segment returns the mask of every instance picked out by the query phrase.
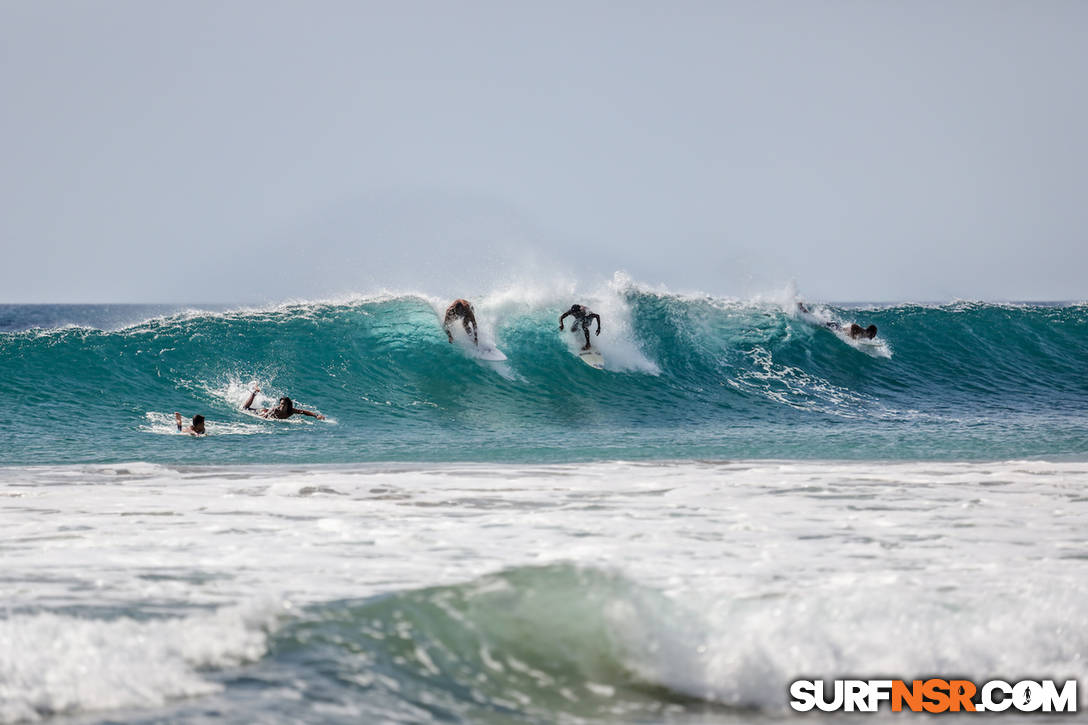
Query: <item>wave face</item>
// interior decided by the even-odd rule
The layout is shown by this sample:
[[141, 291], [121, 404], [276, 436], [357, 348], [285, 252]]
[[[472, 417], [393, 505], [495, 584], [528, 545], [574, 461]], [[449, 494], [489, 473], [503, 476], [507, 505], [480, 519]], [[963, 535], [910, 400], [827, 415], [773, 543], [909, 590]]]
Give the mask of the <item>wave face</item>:
[[283, 670], [306, 680], [308, 690], [331, 690], [370, 716], [411, 721], [434, 719], [450, 722], [554, 722], [557, 717], [627, 721], [657, 719], [666, 711], [728, 711], [716, 697], [719, 693], [705, 682], [696, 649], [701, 634], [677, 604], [656, 590], [633, 583], [617, 573], [560, 564], [512, 569], [465, 584], [394, 593], [367, 600], [332, 602], [313, 607], [277, 633], [269, 660], [258, 672]]
[[[1088, 375], [1088, 306], [1078, 305], [1001, 305], [962, 303], [941, 306], [813, 307], [813, 315], [798, 315], [793, 300], [747, 302], [656, 292], [627, 283], [615, 283], [595, 295], [503, 291], [476, 300], [483, 342], [497, 344], [509, 359], [501, 364], [475, 359], [462, 344], [448, 344], [438, 322], [444, 302], [421, 295], [387, 295], [325, 303], [302, 303], [255, 310], [177, 312], [115, 329], [71, 325], [17, 330], [21, 320], [41, 320], [41, 308], [5, 308], [0, 339], [0, 397], [6, 404], [0, 432], [8, 443], [0, 451], [2, 464], [105, 462], [134, 459], [165, 462], [358, 462], [382, 460], [570, 461], [627, 458], [991, 459], [1040, 456], [1082, 457], [1088, 450]], [[607, 360], [604, 372], [591, 369], [575, 356], [580, 335], [557, 331], [558, 315], [575, 298], [602, 314], [603, 333], [592, 339]], [[239, 403], [252, 383], [260, 385], [265, 406], [284, 394], [330, 420], [267, 421], [239, 412]], [[823, 320], [878, 325], [880, 346], [859, 345], [821, 324]], [[209, 435], [200, 441], [176, 434], [171, 421], [174, 410], [207, 416]]]
[[[831, 592], [818, 587], [752, 596], [672, 596], [613, 571], [564, 563], [509, 568], [462, 583], [395, 591], [362, 599], [331, 600], [300, 608], [249, 604], [178, 616], [92, 618], [50, 613], [20, 614], [0, 622], [0, 632], [24, 648], [18, 656], [0, 660], [0, 671], [11, 684], [0, 704], [0, 724], [38, 722], [59, 715], [83, 716], [78, 722], [181, 723], [228, 723], [320, 721], [330, 723], [660, 723], [744, 725], [796, 722], [788, 706], [789, 683], [800, 678], [830, 680], [860, 672], [905, 672], [907, 677], [962, 668], [976, 681], [1010, 676], [1000, 672], [1041, 672], [1060, 680], [1075, 678], [1086, 634], [1080, 583], [997, 597], [990, 591], [949, 602], [888, 573], [868, 582], [845, 573]], [[72, 646], [61, 656], [52, 642]], [[886, 711], [875, 722], [895, 722]]]

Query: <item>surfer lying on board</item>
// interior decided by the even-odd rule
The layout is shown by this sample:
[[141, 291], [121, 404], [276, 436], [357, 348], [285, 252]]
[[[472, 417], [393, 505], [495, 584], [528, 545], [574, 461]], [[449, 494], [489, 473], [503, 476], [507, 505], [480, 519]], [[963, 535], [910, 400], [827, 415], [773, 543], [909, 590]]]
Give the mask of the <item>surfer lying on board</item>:
[[[477, 324], [471, 304], [467, 300], [461, 299], [457, 299], [450, 305], [446, 311], [443, 322], [443, 328], [447, 335], [449, 342], [453, 344], [453, 337], [450, 328], [454, 321], [459, 318], [462, 322], [466, 334], [471, 334], [474, 342], [478, 347], [478, 329]], [[472, 328], [470, 331], [470, 322]]]
[[851, 323], [848, 327], [844, 327], [837, 322], [832, 321], [824, 323], [827, 327], [833, 330], [845, 332], [852, 339], [857, 339], [861, 338], [870, 339], [874, 339], [877, 333], [877, 328], [874, 324], [863, 329], [858, 323]]
[[591, 349], [590, 338], [590, 330], [591, 320], [596, 319], [597, 324], [596, 335], [599, 335], [601, 331], [601, 323], [599, 315], [590, 311], [586, 306], [578, 304], [573, 304], [569, 310], [562, 314], [559, 320], [559, 329], [563, 331], [564, 327], [563, 320], [568, 316], [573, 316], [575, 319], [572, 324], [571, 331], [576, 333], [580, 328], [584, 333], [586, 341], [582, 351]]
[[310, 416], [320, 420], [325, 420], [324, 415], [300, 408], [295, 408], [291, 399], [285, 396], [280, 398], [274, 408], [263, 408], [259, 410], [252, 407], [256, 394], [260, 392], [259, 387], [255, 387], [241, 406], [243, 410], [254, 413], [264, 418], [281, 419], [286, 419], [295, 414]]
[[188, 433], [192, 435], [206, 435], [205, 424], [205, 419], [203, 415], [193, 415], [191, 426], [183, 426], [183, 422], [182, 417], [179, 412], [174, 412], [175, 421], [178, 431], [184, 433]]
[[[851, 323], [846, 329], [836, 321], [829, 321], [823, 323], [827, 328], [837, 331], [843, 331], [853, 339], [864, 338], [871, 339], [875, 338], [877, 331], [877, 327], [872, 324], [866, 328], [862, 328], [858, 323]], [[798, 301], [797, 306], [799, 311], [806, 314], [811, 314], [802, 302]]]
[[847, 330], [847, 334], [853, 339], [864, 338], [871, 339], [875, 338], [877, 331], [877, 327], [871, 324], [866, 328], [862, 328], [858, 323], [852, 323]]

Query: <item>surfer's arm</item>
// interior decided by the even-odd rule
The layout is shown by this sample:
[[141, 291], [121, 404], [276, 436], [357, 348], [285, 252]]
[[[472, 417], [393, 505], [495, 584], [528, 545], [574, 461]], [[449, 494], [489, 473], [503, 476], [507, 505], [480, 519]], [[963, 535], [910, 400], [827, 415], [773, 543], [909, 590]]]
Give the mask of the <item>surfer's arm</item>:
[[564, 319], [572, 313], [568, 310], [561, 315], [559, 319], [559, 329], [562, 330], [564, 329]]
[[191, 426], [184, 426], [181, 414], [175, 411], [175, 421], [178, 432], [187, 433], [194, 436], [204, 435], [197, 431]]
[[592, 313], [586, 317], [591, 318], [595, 318], [597, 324], [596, 335], [599, 335], [601, 331], [601, 323], [599, 314]]
[[243, 410], [253, 410], [252, 405], [255, 399], [256, 394], [259, 392], [259, 388], [255, 387], [253, 391], [248, 395], [247, 399], [243, 402], [242, 407]]
[[293, 408], [292, 412], [295, 414], [300, 414], [316, 418], [320, 420], [324, 420], [325, 416], [324, 415], [307, 410], [298, 408]]

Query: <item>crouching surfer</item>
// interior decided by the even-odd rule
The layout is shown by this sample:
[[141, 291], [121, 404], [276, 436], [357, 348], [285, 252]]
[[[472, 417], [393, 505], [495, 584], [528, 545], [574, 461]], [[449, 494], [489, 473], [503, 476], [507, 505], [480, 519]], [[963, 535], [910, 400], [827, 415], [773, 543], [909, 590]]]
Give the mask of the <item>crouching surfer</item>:
[[599, 336], [601, 331], [601, 323], [599, 315], [591, 311], [583, 305], [577, 304], [573, 304], [570, 309], [562, 314], [559, 319], [559, 329], [564, 331], [564, 319], [569, 316], [574, 316], [574, 321], [571, 327], [572, 332], [583, 331], [585, 338], [585, 344], [582, 348], [583, 352], [591, 348], [590, 337], [590, 328], [592, 320], [596, 320], [597, 326], [595, 334]]
[[294, 407], [291, 399], [285, 396], [280, 398], [275, 407], [258, 409], [253, 407], [256, 394], [260, 392], [259, 386], [254, 388], [242, 405], [242, 409], [265, 418], [274, 419], [286, 419], [296, 414], [314, 417], [319, 420], [325, 420], [325, 415], [303, 409]]
[[443, 328], [447, 335], [449, 342], [453, 344], [453, 336], [450, 328], [457, 319], [461, 320], [465, 332], [472, 337], [474, 344], [478, 345], [478, 327], [471, 304], [465, 299], [456, 299], [446, 310], [443, 322]]

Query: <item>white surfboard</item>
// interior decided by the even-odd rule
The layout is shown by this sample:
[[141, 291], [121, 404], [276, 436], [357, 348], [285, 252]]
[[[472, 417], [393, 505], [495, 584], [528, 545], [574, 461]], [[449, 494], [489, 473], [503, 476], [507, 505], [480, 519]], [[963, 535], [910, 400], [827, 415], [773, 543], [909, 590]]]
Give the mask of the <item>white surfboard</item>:
[[467, 348], [472, 355], [480, 360], [489, 361], [504, 361], [508, 359], [504, 353], [496, 347], [487, 345], [481, 343], [478, 347], [474, 346]]
[[598, 351], [591, 349], [590, 350], [579, 351], [579, 358], [589, 366], [599, 370], [604, 369], [604, 358]]
[[484, 335], [480, 333], [478, 345], [459, 325], [450, 330], [454, 340], [465, 352], [469, 356], [482, 361], [496, 362], [507, 361], [507, 356], [500, 350]]
[[888, 358], [892, 358], [892, 352], [885, 339], [879, 338], [875, 339], [861, 338], [851, 340], [848, 335], [843, 336], [845, 342], [860, 351], [873, 357]]
[[[845, 343], [861, 351], [877, 357], [891, 357], [891, 352], [883, 338], [871, 338], [865, 337], [851, 338], [847, 331], [851, 324], [831, 319], [826, 313], [817, 314], [811, 311], [805, 312], [798, 312], [799, 317], [808, 323], [814, 326], [827, 329]], [[832, 322], [834, 326], [830, 326]]]

